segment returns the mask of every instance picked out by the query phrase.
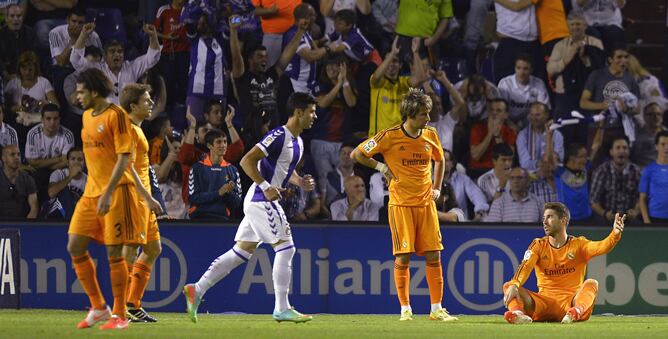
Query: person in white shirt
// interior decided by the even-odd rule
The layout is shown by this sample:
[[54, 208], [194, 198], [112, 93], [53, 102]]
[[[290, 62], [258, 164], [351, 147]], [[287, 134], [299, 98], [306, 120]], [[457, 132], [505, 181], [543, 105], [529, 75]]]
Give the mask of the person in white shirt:
[[429, 116], [434, 118], [428, 124], [436, 129], [439, 138], [443, 148], [452, 151], [454, 142], [453, 137], [455, 128], [458, 123], [467, 119], [466, 112], [467, 114], [466, 104], [460, 94], [449, 80], [444, 71], [440, 70], [434, 74], [435, 79], [444, 86], [454, 104], [451, 109], [446, 114], [442, 114], [443, 109], [440, 96], [435, 94], [428, 81], [423, 84], [424, 90], [431, 97], [434, 104], [433, 106], [436, 111]]
[[[68, 67], [70, 64], [70, 60], [73, 44], [78, 38], [85, 23], [86, 15], [85, 10], [81, 7], [75, 6], [70, 11], [67, 17], [67, 24], [58, 26], [52, 29], [49, 33], [49, 45], [53, 64], [62, 67]], [[95, 46], [101, 49], [102, 45], [100, 38], [95, 32], [92, 31], [85, 42], [85, 46]]]
[[[478, 122], [487, 118], [487, 105], [488, 101], [501, 97], [497, 86], [486, 79], [481, 74], [477, 73], [457, 82], [454, 86], [459, 92], [466, 104], [467, 114], [468, 119], [470, 119], [474, 122]], [[451, 103], [454, 104], [454, 103], [451, 96]]]
[[333, 202], [330, 207], [333, 221], [378, 221], [379, 215], [379, 209], [383, 206], [374, 204], [370, 199], [365, 197], [365, 184], [361, 177], [353, 175], [345, 179], [345, 188], [346, 196]]
[[119, 41], [111, 41], [107, 43], [104, 49], [104, 61], [100, 62], [90, 62], [85, 57], [85, 43], [95, 28], [95, 23], [87, 23], [83, 27], [79, 36], [72, 48], [70, 60], [75, 70], [80, 71], [92, 67], [100, 69], [109, 79], [114, 86], [114, 89], [108, 98], [113, 104], [119, 104], [119, 92], [125, 85], [138, 82], [139, 77], [146, 71], [156, 65], [159, 61], [161, 53], [161, 47], [159, 44], [155, 26], [151, 25], [144, 25], [144, 31], [149, 37], [149, 47], [146, 54], [142, 55], [131, 61], [126, 61], [123, 47]]
[[69, 220], [71, 217], [77, 202], [82, 195], [86, 184], [87, 176], [83, 171], [85, 166], [83, 150], [78, 147], [73, 147], [67, 153], [67, 168], [59, 169], [51, 173], [48, 186], [49, 206], [47, 211], [45, 211], [47, 215], [55, 215], [64, 219]]
[[500, 39], [493, 58], [494, 70], [494, 81], [497, 82], [503, 78], [513, 73], [514, 60], [514, 56], [520, 53], [526, 53], [531, 57], [534, 67], [535, 75], [542, 79], [546, 79], [543, 54], [538, 39], [538, 28], [534, 4], [520, 11], [513, 11], [496, 2], [494, 3], [497, 20], [496, 32]]
[[4, 118], [4, 108], [0, 104], [0, 147], [3, 147], [7, 145], [15, 145], [19, 146], [17, 132], [13, 127], [8, 124], [3, 122]]
[[512, 148], [506, 144], [496, 144], [494, 146], [492, 155], [493, 159], [493, 168], [479, 177], [477, 180], [477, 184], [485, 195], [488, 203], [490, 203], [501, 196], [506, 190], [510, 188], [509, 183], [509, 178], [513, 160], [514, 153]]
[[549, 105], [549, 97], [546, 86], [541, 79], [531, 75], [532, 69], [532, 59], [527, 55], [520, 54], [515, 59], [515, 73], [505, 77], [499, 81], [498, 88], [502, 97], [508, 102], [508, 109], [510, 121], [517, 127], [516, 130], [526, 125], [526, 118], [532, 103], [539, 102]]

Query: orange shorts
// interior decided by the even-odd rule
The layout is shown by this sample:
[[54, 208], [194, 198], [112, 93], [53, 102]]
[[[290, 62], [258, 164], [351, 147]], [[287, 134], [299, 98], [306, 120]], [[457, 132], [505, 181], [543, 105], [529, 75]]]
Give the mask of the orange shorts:
[[435, 203], [432, 200], [428, 206], [400, 206], [390, 205], [388, 208], [388, 219], [392, 236], [393, 246], [393, 255], [399, 254], [414, 253], [421, 255], [428, 251], [438, 251], [443, 250], [442, 239]]
[[80, 235], [88, 237], [99, 243], [107, 245], [136, 244], [146, 244], [146, 221], [143, 227], [137, 227], [141, 222], [143, 213], [139, 205], [139, 199], [134, 185], [118, 185], [112, 194], [110, 209], [106, 215], [100, 217], [97, 213], [97, 206], [99, 197], [81, 197], [76, 206], [70, 223], [68, 233]]
[[[550, 295], [542, 294], [528, 290], [529, 293], [535, 304], [535, 309], [532, 316], [533, 321], [544, 322], [559, 322], [573, 305], [571, 304], [576, 294], [570, 295]], [[589, 309], [585, 310], [581, 317], [578, 321], [585, 321], [589, 319], [593, 311], [593, 305]]]
[[141, 220], [137, 225], [145, 225], [146, 243], [150, 242], [160, 240], [160, 235], [156, 216], [154, 212], [150, 210], [147, 203], [143, 199], [139, 199], [140, 208], [142, 209], [142, 213], [140, 215]]

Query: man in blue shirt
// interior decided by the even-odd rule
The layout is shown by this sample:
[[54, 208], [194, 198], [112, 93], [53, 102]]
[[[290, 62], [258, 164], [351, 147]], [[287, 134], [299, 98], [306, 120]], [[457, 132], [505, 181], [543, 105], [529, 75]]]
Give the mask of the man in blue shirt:
[[640, 209], [644, 223], [648, 224], [652, 222], [668, 222], [668, 131], [662, 131], [657, 134], [655, 141], [657, 152], [657, 160], [646, 167], [642, 173], [638, 190], [640, 193], [639, 201]]

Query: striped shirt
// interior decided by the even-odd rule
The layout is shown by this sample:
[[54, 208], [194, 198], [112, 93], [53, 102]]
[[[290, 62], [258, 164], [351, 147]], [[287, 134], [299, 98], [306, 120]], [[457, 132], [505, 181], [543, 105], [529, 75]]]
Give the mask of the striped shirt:
[[188, 35], [191, 39], [190, 66], [190, 71], [188, 83], [188, 95], [194, 95], [211, 97], [212, 96], [218, 96], [222, 97], [224, 94], [224, 71], [225, 63], [224, 50], [218, 39], [214, 37], [207, 37], [207, 38]]
[[556, 191], [550, 185], [545, 178], [538, 178], [530, 183], [529, 188], [529, 192], [534, 194], [540, 198], [545, 202], [558, 202], [559, 200]]
[[[540, 133], [536, 133], [530, 124], [519, 132], [516, 143], [520, 166], [530, 172], [535, 172], [538, 168], [538, 162], [546, 152], [547, 140], [545, 132]], [[564, 159], [564, 144], [562, 135], [557, 129], [553, 133], [553, 149], [560, 162]]]
[[[293, 57], [285, 69], [285, 73], [291, 80], [295, 92], [305, 92], [310, 93], [314, 90], [316, 83], [316, 78], [317, 72], [316, 67], [316, 63], [310, 63], [300, 57], [298, 53], [302, 50], [307, 49], [314, 49], [315, 47], [312, 37], [308, 32], [305, 32], [301, 39], [295, 55]], [[287, 32], [283, 34], [282, 46], [283, 50], [292, 39], [296, 33], [297, 27], [293, 25]]]
[[464, 174], [455, 170], [447, 181], [444, 178], [444, 185], [448, 183], [453, 187], [458, 207], [462, 209], [466, 220], [473, 219], [469, 216], [468, 209], [467, 199], [473, 203], [475, 212], [486, 212], [489, 210], [489, 206], [486, 195], [482, 191], [471, 178]]
[[43, 126], [42, 122], [29, 130], [26, 141], [25, 152], [25, 158], [29, 160], [38, 159], [44, 159], [55, 158], [65, 156], [70, 149], [74, 147], [74, 137], [72, 132], [61, 125], [57, 134], [53, 137], [49, 137], [44, 134]]
[[638, 186], [640, 182], [641, 172], [638, 166], [630, 162], [620, 171], [614, 165], [612, 161], [607, 161], [594, 170], [591, 180], [590, 195], [589, 197], [590, 203], [598, 203], [606, 210], [610, 210], [623, 213], [630, 209], [634, 208], [639, 198]]
[[354, 61], [361, 62], [365, 61], [369, 55], [374, 49], [373, 45], [368, 41], [357, 27], [353, 27], [347, 35], [343, 36], [336, 32], [329, 35], [328, 39], [333, 42], [342, 44], [346, 46], [345, 54]]
[[484, 218], [484, 222], [538, 222], [542, 220], [544, 202], [534, 194], [527, 192], [527, 196], [521, 199], [517, 200], [508, 191], [503, 193], [501, 197], [495, 200], [492, 204], [488, 215]]
[[[488, 202], [492, 202], [493, 198], [496, 193], [496, 191], [499, 186], [499, 179], [495, 174], [493, 169], [492, 169], [482, 175], [477, 179], [477, 183], [480, 188], [485, 195]], [[505, 190], [508, 191], [510, 188], [510, 182], [508, 179], [505, 186]]]
[[[295, 137], [286, 126], [280, 126], [267, 133], [256, 145], [266, 156], [258, 163], [258, 169], [263, 179], [271, 185], [275, 187], [286, 187], [289, 179], [294, 171], [296, 166], [303, 154], [304, 150], [303, 142], [300, 136]], [[253, 194], [251, 201], [256, 202], [262, 202], [267, 201], [263, 192], [257, 184], [253, 183], [249, 189], [247, 194]]]
[[17, 133], [15, 129], [9, 125], [0, 121], [0, 146], [13, 145], [19, 146]]

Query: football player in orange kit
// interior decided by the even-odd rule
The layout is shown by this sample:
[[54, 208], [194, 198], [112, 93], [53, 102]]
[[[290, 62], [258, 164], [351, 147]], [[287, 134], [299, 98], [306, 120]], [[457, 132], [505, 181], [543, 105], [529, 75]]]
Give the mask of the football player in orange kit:
[[[593, 257], [610, 252], [619, 241], [623, 232], [626, 215], [616, 214], [611, 233], [603, 241], [591, 241], [583, 237], [569, 236], [566, 231], [570, 218], [570, 212], [566, 206], [558, 202], [552, 202], [544, 204], [544, 216], [543, 227], [547, 236], [533, 240], [513, 278], [504, 284], [504, 303], [508, 310], [503, 316], [510, 324], [523, 324], [537, 321], [571, 323], [575, 321], [587, 321], [591, 315], [598, 288], [598, 282], [592, 278], [584, 280], [587, 262]], [[537, 293], [521, 287], [535, 268], [538, 289]]]
[[[454, 321], [458, 319], [450, 315], [441, 305], [444, 285], [440, 254], [443, 249], [439, 223], [434, 200], [438, 199], [442, 185], [444, 170], [443, 150], [436, 131], [427, 125], [432, 106], [431, 97], [412, 87], [402, 101], [401, 108], [402, 124], [386, 129], [359, 145], [351, 154], [351, 158], [363, 165], [382, 172], [389, 184], [390, 197], [388, 210], [390, 227], [393, 243], [393, 253], [396, 257], [394, 273], [397, 292], [401, 307], [400, 321], [413, 320], [413, 315], [409, 300], [410, 278], [409, 264], [412, 253], [426, 256], [426, 277], [430, 294], [431, 308], [429, 319], [439, 321]], [[379, 162], [371, 158], [376, 154], [382, 154], [386, 163]], [[434, 169], [432, 174], [432, 160]]]

